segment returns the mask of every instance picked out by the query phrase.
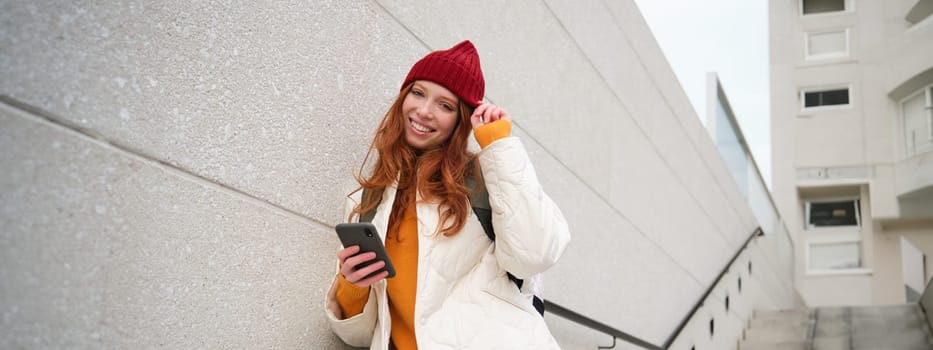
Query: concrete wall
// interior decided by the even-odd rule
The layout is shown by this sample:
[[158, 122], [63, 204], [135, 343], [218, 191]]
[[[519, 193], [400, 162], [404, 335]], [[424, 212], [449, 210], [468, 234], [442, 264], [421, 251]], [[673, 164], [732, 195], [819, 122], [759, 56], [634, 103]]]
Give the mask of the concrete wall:
[[[654, 343], [663, 342], [757, 225], [633, 2], [570, 1], [412, 4], [400, 1], [339, 1], [255, 3], [190, 3], [6, 1], [0, 4], [1, 94], [7, 96], [0, 111], [0, 154], [2, 210], [0, 217], [0, 348], [194, 348], [341, 348], [323, 320], [323, 294], [333, 274], [337, 241], [331, 227], [341, 221], [343, 197], [355, 186], [350, 173], [359, 166], [376, 125], [411, 64], [426, 53], [469, 38], [478, 46], [487, 80], [487, 99], [506, 108], [516, 119], [515, 134], [525, 142], [546, 190], [565, 211], [575, 238], [562, 261], [546, 277], [546, 298]], [[796, 303], [789, 279], [779, 279], [781, 267], [768, 262], [768, 251], [747, 253], [761, 271], [745, 287], [760, 294], [744, 303], [778, 308]], [[591, 348], [611, 339], [549, 315], [547, 319], [563, 346]], [[706, 326], [701, 322], [684, 333], [693, 335]], [[682, 348], [702, 340], [683, 337]], [[735, 344], [722, 335], [714, 341]]]
[[[929, 20], [913, 26], [904, 18], [917, 0], [876, 1], [846, 0], [847, 12], [800, 16], [800, 0], [770, 1], [773, 180], [775, 200], [797, 243], [797, 284], [810, 306], [831, 305], [879, 304], [899, 302], [893, 290], [902, 286], [894, 285], [900, 254], [891, 243], [896, 241], [883, 227], [900, 222], [930, 220], [933, 216], [928, 204], [933, 202], [933, 190], [916, 191], [913, 198], [899, 198], [906, 181], [911, 181], [911, 190], [933, 180], [912, 159], [906, 159], [901, 119], [900, 99], [933, 81], [917, 82], [930, 70], [933, 59], [933, 26]], [[807, 240], [818, 239], [827, 231], [805, 230], [804, 208], [806, 199], [819, 199], [839, 189], [855, 189], [854, 197], [861, 198], [861, 227], [856, 229], [861, 240], [862, 268], [833, 274], [813, 273], [806, 268]], [[809, 61], [805, 56], [805, 33], [848, 29], [849, 56]], [[850, 90], [850, 106], [804, 111], [799, 93], [811, 87], [847, 86]], [[908, 91], [903, 91], [907, 85], [918, 85]], [[933, 254], [933, 250], [925, 250], [925, 255]], [[907, 168], [920, 170], [904, 173]]]
[[906, 297], [904, 286], [904, 268], [902, 261], [901, 238], [906, 239], [914, 246], [927, 255], [923, 266], [914, 266], [910, 267], [924, 270], [924, 281], [929, 281], [933, 272], [933, 259], [929, 257], [929, 252], [933, 252], [933, 221], [916, 221], [912, 222], [897, 222], [888, 224], [883, 227], [884, 233], [875, 239], [876, 255], [891, 257], [878, 263], [875, 269], [878, 273], [878, 282], [875, 288], [875, 299], [881, 304], [905, 303]]

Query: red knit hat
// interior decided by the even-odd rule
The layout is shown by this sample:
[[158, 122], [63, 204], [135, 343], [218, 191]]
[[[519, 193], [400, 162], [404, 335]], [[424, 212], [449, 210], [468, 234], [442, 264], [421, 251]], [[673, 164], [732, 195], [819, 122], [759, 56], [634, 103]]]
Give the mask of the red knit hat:
[[431, 52], [413, 66], [402, 84], [402, 89], [410, 83], [416, 80], [428, 80], [443, 86], [455, 94], [468, 105], [475, 107], [482, 103], [482, 99], [484, 95], [485, 84], [477, 51], [469, 40], [465, 40], [449, 49]]

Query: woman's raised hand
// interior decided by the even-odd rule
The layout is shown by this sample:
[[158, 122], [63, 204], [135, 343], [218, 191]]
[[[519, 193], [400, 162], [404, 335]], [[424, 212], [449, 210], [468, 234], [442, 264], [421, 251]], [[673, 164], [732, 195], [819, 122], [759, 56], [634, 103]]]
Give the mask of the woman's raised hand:
[[474, 130], [482, 125], [499, 120], [511, 120], [510, 116], [503, 110], [499, 107], [495, 105], [487, 103], [483, 103], [476, 108], [470, 118]]
[[385, 262], [381, 260], [374, 262], [367, 266], [357, 269], [356, 267], [361, 264], [375, 259], [377, 255], [373, 252], [366, 252], [358, 255], [360, 250], [359, 246], [354, 245], [341, 250], [337, 254], [341, 268], [341, 272], [346, 280], [357, 287], [364, 288], [369, 286], [387, 277], [389, 271], [384, 271], [367, 278], [370, 274], [381, 269], [385, 266]]

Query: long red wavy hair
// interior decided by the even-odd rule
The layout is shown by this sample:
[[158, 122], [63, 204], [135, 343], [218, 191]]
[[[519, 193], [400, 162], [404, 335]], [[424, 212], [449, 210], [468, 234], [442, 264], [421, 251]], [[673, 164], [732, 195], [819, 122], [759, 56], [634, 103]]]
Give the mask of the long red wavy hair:
[[[453, 236], [462, 229], [469, 213], [469, 190], [465, 185], [466, 178], [478, 175], [476, 155], [468, 150], [468, 138], [472, 127], [469, 119], [474, 109], [462, 101], [458, 102], [458, 121], [448, 140], [434, 149], [418, 150], [409, 146], [405, 138], [405, 117], [402, 112], [402, 103], [413, 86], [411, 82], [402, 89], [382, 120], [359, 171], [355, 177], [360, 186], [350, 194], [366, 188], [366, 195], [350, 214], [349, 221], [355, 215], [375, 209], [382, 200], [384, 189], [397, 181], [398, 192], [390, 217], [390, 230], [397, 229], [403, 218], [404, 210], [415, 197], [413, 190], [420, 192], [423, 201], [439, 202], [439, 224], [435, 231], [447, 236]], [[375, 151], [376, 158], [371, 175], [367, 177], [363, 176], [364, 168]]]

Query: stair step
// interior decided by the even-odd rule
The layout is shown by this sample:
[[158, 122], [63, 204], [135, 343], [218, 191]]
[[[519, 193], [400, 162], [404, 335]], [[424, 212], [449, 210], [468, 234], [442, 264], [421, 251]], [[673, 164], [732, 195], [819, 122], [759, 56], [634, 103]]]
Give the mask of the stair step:
[[808, 309], [791, 309], [789, 310], [768, 310], [756, 311], [754, 315], [754, 319], [808, 319], [810, 314], [812, 311]]
[[851, 345], [851, 341], [848, 335], [843, 335], [839, 336], [827, 336], [815, 338], [813, 340], [813, 350], [848, 350], [852, 349]]
[[814, 333], [814, 337], [829, 337], [847, 335], [852, 329], [851, 325], [844, 321], [832, 320], [824, 320], [821, 318], [814, 323], [816, 323]]
[[852, 336], [852, 341], [855, 349], [864, 348], [919, 348], [928, 349], [933, 348], [927, 333], [924, 329], [909, 329], [911, 330], [883, 332], [881, 330], [869, 332], [855, 332]]
[[740, 342], [738, 349], [741, 350], [864, 350], [928, 350], [933, 349], [933, 345], [920, 343], [907, 343], [903, 341], [889, 341], [882, 344], [871, 343], [867, 344], [861, 344], [856, 341], [854, 342], [846, 336], [844, 337], [830, 337], [814, 339], [812, 349], [807, 341], [772, 341], [748, 340]]
[[746, 339], [753, 339], [768, 342], [795, 341], [806, 341], [809, 336], [809, 327], [795, 327], [789, 328], [774, 327], [770, 328], [753, 328], [746, 331]]
[[853, 320], [867, 320], [871, 321], [876, 320], [902, 321], [906, 323], [922, 322], [925, 321], [922, 311], [917, 305], [908, 305], [908, 306], [864, 307], [841, 309], [836, 308], [832, 309], [820, 309], [816, 310], [819, 319], [828, 319], [826, 320], [847, 318]]
[[810, 350], [857, 350], [861, 349], [886, 350], [926, 350], [933, 349], [933, 341], [928, 328], [926, 318], [917, 304], [900, 305], [856, 307], [824, 307], [812, 309], [804, 309], [773, 311], [758, 311], [750, 322], [744, 338], [739, 344], [739, 350], [805, 349]]
[[782, 328], [804, 328], [808, 327], [813, 323], [809, 320], [766, 320], [752, 319], [749, 324], [749, 329], [759, 329]]
[[738, 350], [810, 350], [808, 342], [804, 341], [769, 342], [759, 341], [741, 341], [738, 347]]
[[864, 315], [874, 317], [901, 317], [907, 315], [917, 315], [922, 312], [917, 304], [905, 304], [901, 305], [890, 305], [868, 306], [850, 308], [854, 316]]

